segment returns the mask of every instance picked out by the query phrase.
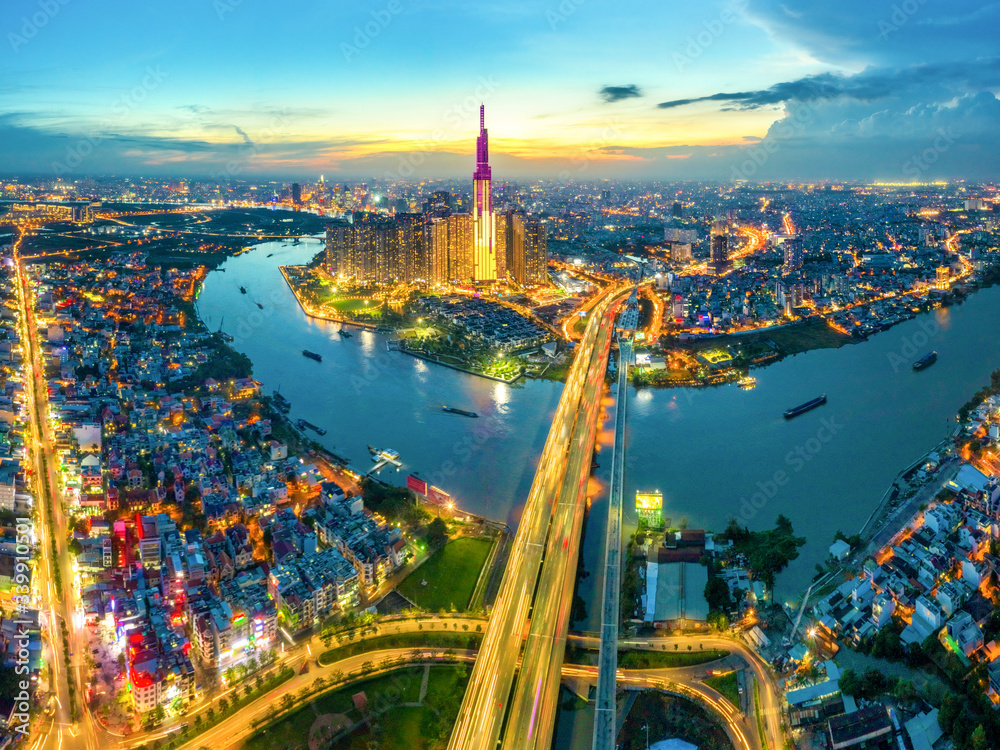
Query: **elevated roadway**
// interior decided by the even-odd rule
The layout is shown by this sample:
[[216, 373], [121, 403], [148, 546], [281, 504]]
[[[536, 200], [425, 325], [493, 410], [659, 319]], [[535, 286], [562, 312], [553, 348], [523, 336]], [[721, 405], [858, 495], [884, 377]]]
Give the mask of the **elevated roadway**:
[[[513, 545], [488, 628], [468, 686], [450, 742], [450, 750], [496, 750], [514, 681], [531, 605], [537, 600], [549, 604], [534, 617], [534, 637], [529, 638], [525, 660], [536, 674], [514, 697], [510, 726], [537, 739], [546, 733], [538, 727], [549, 726], [545, 743], [550, 740], [558, 687], [558, 676], [569, 619], [586, 488], [612, 334], [614, 310], [631, 291], [631, 284], [608, 288], [593, 307], [551, 427]], [[546, 564], [540, 580], [544, 553]]]
[[617, 400], [608, 511], [605, 536], [605, 566], [602, 605], [602, 618], [593, 744], [594, 750], [615, 750], [617, 720], [617, 661], [620, 606], [622, 520], [625, 457], [626, 453], [625, 436], [629, 372], [632, 356], [632, 336], [638, 324], [638, 308], [633, 297], [619, 320], [618, 342], [619, 346]]

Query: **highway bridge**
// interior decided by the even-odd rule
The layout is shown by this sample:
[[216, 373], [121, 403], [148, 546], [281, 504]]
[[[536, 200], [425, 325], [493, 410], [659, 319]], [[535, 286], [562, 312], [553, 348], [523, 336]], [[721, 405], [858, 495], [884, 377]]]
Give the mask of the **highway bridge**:
[[625, 440], [629, 370], [631, 365], [633, 336], [638, 324], [638, 298], [634, 293], [619, 320], [618, 329], [619, 358], [618, 365], [617, 399], [605, 547], [605, 569], [602, 605], [602, 619], [593, 745], [594, 750], [615, 750], [617, 720], [617, 662], [620, 607], [622, 516], [624, 480]]
[[[503, 748], [549, 747], [557, 710], [557, 699], [577, 565], [591, 459], [598, 427], [601, 399], [617, 308], [633, 291], [631, 283], [608, 288], [593, 307], [551, 427], [514, 541], [510, 558], [450, 742], [450, 750], [494, 750], [507, 720]], [[515, 677], [523, 643], [525, 668], [515, 686]]]

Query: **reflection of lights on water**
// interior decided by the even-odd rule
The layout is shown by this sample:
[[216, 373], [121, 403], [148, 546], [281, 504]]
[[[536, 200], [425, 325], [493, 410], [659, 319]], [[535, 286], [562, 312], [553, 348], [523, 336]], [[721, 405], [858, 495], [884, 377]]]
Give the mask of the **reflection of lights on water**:
[[498, 406], [506, 405], [510, 400], [510, 388], [506, 383], [496, 382], [495, 384], [493, 396], [495, 404]]
[[375, 334], [367, 330], [363, 329], [357, 333], [360, 339], [362, 353], [366, 356], [371, 356], [374, 354], [377, 337]]
[[637, 391], [634, 397], [635, 402], [644, 403], [651, 402], [653, 399], [653, 394], [651, 389], [641, 389]]

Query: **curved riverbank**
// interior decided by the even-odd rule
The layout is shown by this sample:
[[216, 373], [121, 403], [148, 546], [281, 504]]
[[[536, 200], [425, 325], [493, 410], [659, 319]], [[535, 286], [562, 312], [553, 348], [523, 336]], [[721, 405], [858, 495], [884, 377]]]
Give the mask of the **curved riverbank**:
[[[989, 378], [1000, 359], [1000, 344], [992, 321], [1000, 317], [1000, 286], [972, 295], [962, 304], [926, 313], [856, 345], [797, 354], [755, 372], [757, 387], [747, 391], [737, 387], [640, 389], [630, 393], [624, 522], [635, 524], [634, 495], [637, 490], [663, 490], [665, 515], [694, 527], [722, 530], [731, 515], [754, 529], [769, 528], [781, 512], [808, 541], [801, 554], [778, 579], [778, 596], [804, 591], [838, 529], [852, 534], [862, 527], [900, 471], [953, 432], [955, 413]], [[273, 244], [226, 261], [224, 273], [211, 273], [198, 303], [211, 331], [225, 315], [223, 330], [234, 336], [233, 346], [253, 360], [255, 377], [268, 389], [278, 388], [292, 403], [292, 418], [304, 417], [330, 431], [318, 442], [338, 455], [362, 460], [370, 443], [400, 451], [404, 470], [381, 475], [384, 480], [399, 485], [412, 471], [451, 494], [462, 509], [516, 525], [563, 386], [555, 381], [527, 379], [513, 387], [386, 351], [385, 336], [362, 330], [349, 339], [339, 337], [339, 324], [306, 317], [277, 267], [305, 263], [316, 252], [316, 242], [299, 248], [275, 248]], [[583, 564], [587, 571], [599, 571], [607, 503], [599, 491], [588, 515]], [[827, 392], [827, 405], [789, 421], [781, 417], [785, 409]], [[581, 581], [581, 596], [589, 603], [600, 600], [598, 574]], [[441, 412], [443, 402], [478, 413], [480, 420], [459, 420]], [[911, 363], [932, 348], [940, 353], [937, 364], [915, 373]], [[266, 307], [260, 310], [238, 290], [244, 284]], [[316, 364], [300, 356], [303, 348], [321, 353], [324, 361]], [[607, 485], [607, 462], [602, 460], [596, 479]], [[789, 476], [781, 487], [771, 484], [779, 470]], [[575, 627], [591, 627], [589, 618]]]

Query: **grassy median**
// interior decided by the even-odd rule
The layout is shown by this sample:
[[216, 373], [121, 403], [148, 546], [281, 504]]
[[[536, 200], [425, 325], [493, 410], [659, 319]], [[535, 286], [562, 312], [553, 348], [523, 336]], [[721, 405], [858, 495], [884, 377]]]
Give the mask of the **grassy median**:
[[714, 661], [728, 656], [729, 652], [725, 650], [710, 649], [693, 651], [619, 651], [618, 666], [622, 669], [649, 669], [690, 667]]
[[732, 671], [721, 675], [709, 677], [703, 680], [705, 684], [718, 692], [726, 698], [738, 709], [740, 705], [737, 676], [737, 671]]

